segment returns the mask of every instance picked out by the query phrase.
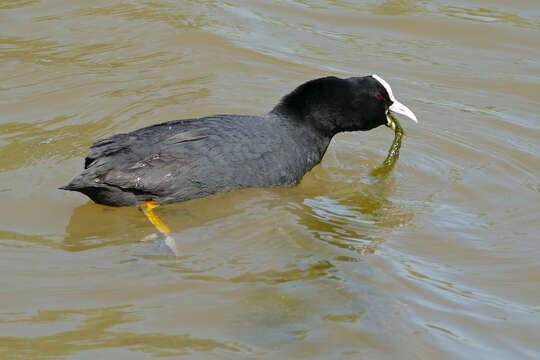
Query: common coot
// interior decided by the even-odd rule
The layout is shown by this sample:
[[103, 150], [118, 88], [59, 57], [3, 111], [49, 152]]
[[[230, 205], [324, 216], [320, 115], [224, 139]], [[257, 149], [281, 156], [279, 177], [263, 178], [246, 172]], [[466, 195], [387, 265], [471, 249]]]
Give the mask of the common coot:
[[60, 189], [81, 192], [97, 203], [113, 206], [133, 206], [147, 203], [156, 205], [190, 200], [207, 196], [218, 192], [249, 187], [286, 187], [296, 185], [307, 172], [320, 162], [333, 136], [342, 131], [366, 131], [382, 125], [392, 126], [393, 122], [387, 115], [391, 112], [404, 115], [417, 122], [415, 115], [405, 106], [396, 100], [389, 84], [377, 75], [344, 79], [333, 77], [325, 77], [306, 82], [284, 97], [269, 113], [260, 116], [240, 115], [217, 115], [194, 119], [177, 120], [150, 126], [128, 133], [117, 134], [93, 143], [90, 154], [85, 159], [84, 170], [68, 184]]

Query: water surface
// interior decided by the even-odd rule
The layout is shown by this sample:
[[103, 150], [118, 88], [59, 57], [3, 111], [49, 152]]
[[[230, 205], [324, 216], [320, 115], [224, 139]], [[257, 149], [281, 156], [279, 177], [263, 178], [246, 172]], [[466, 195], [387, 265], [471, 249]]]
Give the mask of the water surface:
[[[536, 0], [398, 1], [102, 1], [60, 1], [4, 0], [0, 5], [0, 177], [0, 358], [15, 358], [138, 358], [169, 357], [236, 359], [396, 359], [538, 359], [540, 324], [540, 124], [538, 114], [540, 99], [540, 9]], [[377, 73], [391, 83], [397, 98], [416, 112], [420, 124], [400, 119], [407, 134], [398, 163], [385, 181], [375, 181], [369, 172], [381, 164], [392, 141], [392, 132], [384, 127], [369, 132], [340, 134], [333, 140], [323, 161], [296, 187], [288, 189], [249, 189], [159, 208], [157, 212], [169, 226], [180, 253], [174, 257], [163, 243], [143, 240], [156, 231], [136, 208], [107, 208], [88, 201], [83, 195], [55, 190], [80, 171], [89, 145], [99, 138], [168, 120], [222, 113], [261, 114], [272, 108], [280, 97], [304, 81], [329, 74], [344, 77]]]

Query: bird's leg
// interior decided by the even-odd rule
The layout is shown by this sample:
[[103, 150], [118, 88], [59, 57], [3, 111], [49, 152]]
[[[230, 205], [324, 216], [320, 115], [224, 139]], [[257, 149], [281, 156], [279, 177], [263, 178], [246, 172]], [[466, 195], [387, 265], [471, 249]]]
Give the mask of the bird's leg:
[[145, 215], [146, 215], [149, 220], [156, 228], [159, 232], [165, 235], [169, 234], [170, 233], [170, 229], [163, 222], [152, 210], [160, 206], [154, 201], [150, 201], [141, 205], [141, 209]]
[[153, 212], [153, 208], [154, 209], [161, 206], [154, 201], [150, 201], [141, 205], [140, 207], [143, 212], [147, 217], [151, 223], [155, 226], [159, 233], [157, 237], [153, 236], [152, 238], [160, 239], [160, 235], [164, 237], [164, 241], [168, 248], [177, 256], [179, 255], [178, 250], [176, 246], [175, 240], [170, 236], [170, 230], [168, 226]]

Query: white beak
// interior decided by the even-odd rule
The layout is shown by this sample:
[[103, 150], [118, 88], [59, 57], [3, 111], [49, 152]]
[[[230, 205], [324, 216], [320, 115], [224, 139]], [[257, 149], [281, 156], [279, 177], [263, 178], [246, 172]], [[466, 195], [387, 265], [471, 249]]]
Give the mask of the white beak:
[[[413, 112], [408, 108], [404, 105], [396, 100], [394, 96], [391, 88], [389, 84], [383, 79], [374, 73], [373, 75], [370, 75], [379, 82], [386, 90], [391, 101], [393, 101], [392, 105], [389, 108], [387, 113], [395, 113], [404, 115], [412, 120], [416, 123], [418, 123], [417, 119]], [[393, 121], [387, 116], [388, 123], [386, 124], [390, 127], [395, 130], [395, 125]]]
[[[401, 103], [396, 100], [394, 100], [393, 104], [389, 107], [388, 112], [404, 115], [412, 120], [416, 123], [418, 123], [418, 121], [414, 113], [407, 107]], [[392, 120], [388, 119], [388, 123], [390, 124]]]

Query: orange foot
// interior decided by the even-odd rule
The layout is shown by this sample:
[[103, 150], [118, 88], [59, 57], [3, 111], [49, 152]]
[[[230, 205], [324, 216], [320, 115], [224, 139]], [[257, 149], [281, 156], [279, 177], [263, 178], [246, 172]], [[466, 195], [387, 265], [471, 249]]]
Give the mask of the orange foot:
[[151, 223], [155, 226], [158, 231], [165, 235], [170, 233], [170, 230], [156, 214], [154, 214], [153, 210], [161, 205], [158, 204], [154, 201], [150, 201], [141, 205], [141, 209], [143, 212], [147, 217]]

